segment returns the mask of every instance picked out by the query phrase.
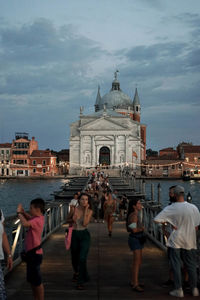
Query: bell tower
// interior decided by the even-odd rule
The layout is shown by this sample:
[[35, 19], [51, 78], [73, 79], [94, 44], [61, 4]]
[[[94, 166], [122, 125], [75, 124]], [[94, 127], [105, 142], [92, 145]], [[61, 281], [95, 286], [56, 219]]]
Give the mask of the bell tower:
[[141, 109], [140, 102], [137, 89], [136, 87], [135, 92], [133, 103], [133, 120], [140, 122]]

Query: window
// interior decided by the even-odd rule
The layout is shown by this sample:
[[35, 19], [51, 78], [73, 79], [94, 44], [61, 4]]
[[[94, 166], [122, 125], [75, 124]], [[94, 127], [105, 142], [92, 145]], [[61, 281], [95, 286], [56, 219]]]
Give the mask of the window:
[[25, 160], [24, 163], [27, 164], [27, 160]]
[[6, 151], [7, 156], [10, 152], [9, 150], [6, 150]]
[[175, 165], [172, 165], [171, 168], [174, 169], [175, 169]]
[[24, 160], [17, 160], [16, 163], [19, 164], [24, 164]]
[[46, 165], [46, 160], [43, 160], [42, 164], [45, 165]]
[[13, 160], [14, 165], [15, 164], [15, 160]]
[[36, 173], [36, 168], [33, 168], [33, 173]]
[[17, 175], [23, 175], [23, 170], [17, 170]]
[[1, 153], [4, 154], [4, 150], [1, 150]]
[[46, 169], [44, 167], [43, 169], [43, 173], [46, 173]]
[[158, 169], [160, 168], [159, 165], [155, 168]]
[[34, 159], [33, 161], [33, 165], [36, 165], [36, 161]]
[[18, 155], [24, 155], [28, 154], [28, 151], [19, 151], [15, 150], [14, 149], [13, 154]]

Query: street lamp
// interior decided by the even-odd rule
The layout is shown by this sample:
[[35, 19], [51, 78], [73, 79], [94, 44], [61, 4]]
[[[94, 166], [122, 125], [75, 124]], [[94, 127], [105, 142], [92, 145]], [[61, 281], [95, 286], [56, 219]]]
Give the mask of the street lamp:
[[188, 192], [187, 197], [187, 202], [191, 203], [192, 201], [192, 197], [190, 192]]

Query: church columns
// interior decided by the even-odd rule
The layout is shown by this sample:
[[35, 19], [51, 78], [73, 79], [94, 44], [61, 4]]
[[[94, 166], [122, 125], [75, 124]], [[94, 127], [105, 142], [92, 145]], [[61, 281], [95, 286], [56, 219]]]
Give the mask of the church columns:
[[82, 164], [82, 137], [80, 134], [80, 144], [79, 157], [80, 167]]
[[95, 165], [95, 145], [94, 136], [91, 136], [91, 164], [93, 168]]
[[125, 161], [127, 164], [128, 160], [128, 144], [129, 136], [127, 135], [125, 135]]
[[117, 137], [119, 137], [115, 135], [114, 138], [114, 164], [116, 168], [117, 160]]

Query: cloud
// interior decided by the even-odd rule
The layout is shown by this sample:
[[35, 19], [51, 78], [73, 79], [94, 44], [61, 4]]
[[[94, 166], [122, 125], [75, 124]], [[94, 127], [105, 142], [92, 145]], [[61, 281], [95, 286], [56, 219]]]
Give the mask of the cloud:
[[[185, 16], [179, 16], [179, 22], [187, 22], [190, 27], [190, 38], [183, 41], [164, 39], [159, 42], [153, 42], [149, 45], [142, 44], [112, 51], [108, 51], [102, 48], [100, 44], [78, 33], [74, 26], [70, 24], [62, 26], [56, 26], [52, 21], [45, 19], [38, 19], [33, 22], [18, 26], [8, 25], [4, 20], [0, 25], [0, 99], [1, 109], [0, 114], [10, 135], [16, 131], [28, 131], [40, 141], [40, 147], [60, 149], [68, 146], [69, 127], [70, 123], [78, 119], [79, 111], [79, 106], [85, 106], [84, 114], [92, 113], [95, 101], [97, 84], [101, 83], [101, 94], [107, 93], [110, 89], [114, 71], [116, 67], [120, 70], [119, 78], [122, 90], [133, 98], [135, 86], [138, 82], [138, 89], [142, 107], [142, 119], [148, 126], [148, 140], [152, 141], [160, 138], [160, 144], [164, 145], [162, 141], [163, 136], [167, 136], [167, 128], [171, 126], [178, 127], [176, 135], [181, 131], [189, 133], [197, 140], [197, 136], [194, 132], [199, 119], [198, 115], [200, 103], [199, 75], [200, 71], [200, 53], [198, 41], [199, 36], [193, 34], [198, 31], [198, 14]], [[186, 120], [187, 115], [193, 120], [188, 127]], [[156, 2], [152, 1], [149, 5], [156, 6]]]
[[85, 37], [76, 34], [71, 25], [57, 28], [49, 20], [43, 19], [39, 19], [33, 23], [14, 28], [0, 28], [0, 47], [1, 45], [0, 60], [1, 67], [0, 76], [0, 93], [17, 94], [29, 94], [33, 92], [37, 92], [68, 89], [75, 88], [78, 81], [79, 86], [84, 83], [84, 79], [90, 71], [90, 63], [98, 59], [105, 53], [97, 43]]

